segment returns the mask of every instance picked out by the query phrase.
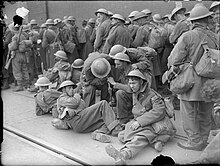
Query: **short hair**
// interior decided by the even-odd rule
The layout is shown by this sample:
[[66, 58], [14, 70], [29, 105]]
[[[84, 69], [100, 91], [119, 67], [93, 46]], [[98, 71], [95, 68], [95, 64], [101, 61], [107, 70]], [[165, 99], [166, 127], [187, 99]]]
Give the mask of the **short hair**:
[[210, 80], [208, 80], [204, 83], [202, 88], [201, 91], [202, 98], [207, 102], [214, 102], [219, 99], [220, 99], [220, 80], [212, 79]]
[[175, 165], [175, 161], [171, 158], [173, 157], [167, 156], [165, 156], [160, 154], [160, 155], [153, 159], [153, 161], [151, 163], [152, 166], [162, 166], [166, 165], [173, 166]]

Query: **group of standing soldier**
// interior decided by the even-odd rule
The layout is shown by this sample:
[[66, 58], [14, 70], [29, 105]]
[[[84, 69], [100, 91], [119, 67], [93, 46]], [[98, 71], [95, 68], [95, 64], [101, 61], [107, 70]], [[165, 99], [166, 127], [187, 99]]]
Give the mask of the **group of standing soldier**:
[[[52, 112], [53, 118], [52, 125], [59, 129], [72, 129], [77, 132], [92, 132], [92, 138], [102, 142], [110, 142], [110, 135], [118, 135], [119, 140], [125, 144], [119, 151], [111, 145], [106, 146], [106, 153], [115, 159], [116, 164], [125, 164], [126, 160], [132, 158], [148, 144], [152, 145], [157, 151], [161, 151], [163, 146], [176, 131], [166, 114], [164, 102], [161, 96], [157, 92], [164, 94], [170, 94], [168, 84], [163, 85], [161, 80], [164, 72], [174, 64], [189, 60], [193, 57], [202, 35], [208, 33], [218, 41], [220, 33], [219, 28], [219, 2], [213, 2], [209, 10], [201, 3], [196, 4], [192, 10], [187, 15], [185, 7], [175, 7], [170, 14], [163, 17], [159, 14], [153, 14], [148, 8], [141, 11], [134, 11], [129, 14], [129, 22], [121, 14], [115, 14], [105, 9], [99, 9], [95, 12], [96, 18], [90, 18], [84, 27], [78, 27], [75, 23], [76, 19], [72, 16], [53, 19], [49, 19], [37, 29], [37, 20], [31, 20], [29, 24], [22, 26], [22, 32], [11, 23], [6, 30], [4, 40], [5, 58], [8, 51], [15, 56], [12, 60], [12, 71], [17, 84], [15, 91], [20, 91], [31, 86], [31, 80], [39, 88], [35, 96], [36, 106], [36, 114], [41, 115]], [[183, 127], [189, 142], [179, 142], [178, 146], [185, 149], [201, 151], [206, 147], [211, 125], [213, 102], [204, 102], [199, 90], [208, 79], [197, 76], [197, 81], [190, 91], [178, 96], [180, 100], [180, 108], [183, 119]], [[10, 67], [5, 76], [4, 88], [8, 89]], [[211, 39], [207, 37], [210, 48], [219, 47]], [[167, 123], [166, 130], [157, 130], [161, 122]], [[101, 90], [100, 102], [96, 103], [96, 90]], [[18, 38], [20, 43], [24, 43], [25, 47], [23, 51], [17, 42]], [[48, 88], [52, 83], [57, 82], [55, 89]], [[67, 51], [70, 41], [72, 44], [73, 51]], [[73, 70], [78, 70], [77, 76], [73, 77]], [[115, 106], [115, 111], [111, 108]]]

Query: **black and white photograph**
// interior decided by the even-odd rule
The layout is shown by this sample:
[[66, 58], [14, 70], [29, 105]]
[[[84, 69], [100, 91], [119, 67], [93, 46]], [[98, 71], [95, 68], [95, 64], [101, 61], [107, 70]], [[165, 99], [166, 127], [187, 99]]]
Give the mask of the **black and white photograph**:
[[1, 37], [1, 71], [0, 78], [2, 109], [1, 165], [6, 165], [140, 165], [163, 166], [220, 164], [220, 1], [213, 0], [207, 1], [200, 0], [122, 1], [33, 1], [8, 1], [0, 2], [1, 15], [0, 19]]

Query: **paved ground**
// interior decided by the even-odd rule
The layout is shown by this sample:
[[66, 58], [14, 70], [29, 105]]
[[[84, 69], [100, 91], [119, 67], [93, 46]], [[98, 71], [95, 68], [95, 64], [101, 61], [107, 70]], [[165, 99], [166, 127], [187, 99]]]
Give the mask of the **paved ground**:
[[[83, 161], [88, 164], [95, 165], [114, 165], [114, 160], [108, 156], [105, 152], [104, 148], [106, 144], [90, 139], [90, 133], [85, 134], [81, 134], [75, 133], [70, 130], [58, 130], [52, 127], [51, 122], [52, 118], [50, 115], [46, 115], [38, 117], [35, 114], [35, 106], [34, 102], [33, 95], [25, 91], [16, 93], [11, 91], [11, 89], [2, 91], [2, 95], [4, 112], [4, 127], [14, 129], [21, 132], [46, 145], [51, 147], [56, 148], [60, 151], [73, 157]], [[179, 139], [174, 138], [165, 145], [163, 152], [159, 153], [150, 147], [145, 148], [141, 153], [132, 160], [128, 161], [128, 164], [132, 164], [136, 165], [141, 164], [149, 165], [154, 158], [160, 154], [168, 155], [174, 158], [175, 162], [179, 164], [187, 164], [192, 162], [197, 159], [201, 152], [197, 152], [188, 150], [184, 150], [178, 147], [176, 143]], [[174, 123], [178, 131], [177, 134], [180, 135], [185, 136], [181, 126], [181, 122], [180, 118], [179, 111], [176, 111], [176, 119]], [[120, 148], [122, 145], [117, 139], [116, 137], [112, 137], [112, 143], [116, 148]], [[8, 160], [4, 160], [10, 163], [10, 158], [7, 154], [8, 147], [3, 152]], [[9, 152], [13, 154], [13, 150]], [[5, 139], [8, 139], [6, 135]], [[28, 150], [25, 152], [28, 153]], [[20, 158], [21, 156], [17, 156]]]

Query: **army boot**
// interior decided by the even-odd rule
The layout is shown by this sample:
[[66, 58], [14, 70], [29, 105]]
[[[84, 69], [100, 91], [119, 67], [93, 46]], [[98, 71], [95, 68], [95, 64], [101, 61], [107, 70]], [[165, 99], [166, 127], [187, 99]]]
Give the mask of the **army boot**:
[[17, 87], [13, 90], [14, 92], [23, 91], [24, 89], [22, 83], [22, 81], [17, 81]]
[[3, 82], [3, 86], [0, 88], [3, 90], [9, 89], [10, 88], [8, 79], [4, 79]]

